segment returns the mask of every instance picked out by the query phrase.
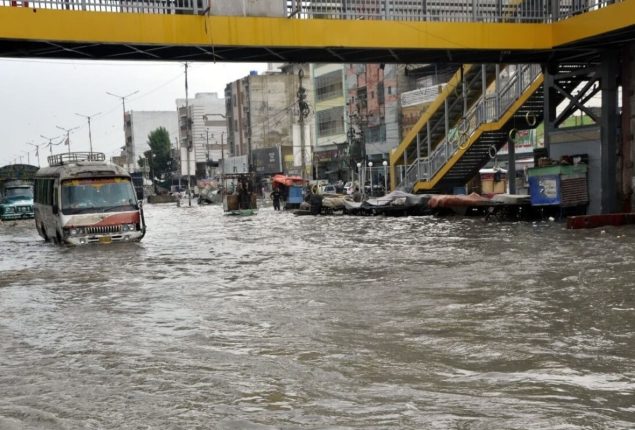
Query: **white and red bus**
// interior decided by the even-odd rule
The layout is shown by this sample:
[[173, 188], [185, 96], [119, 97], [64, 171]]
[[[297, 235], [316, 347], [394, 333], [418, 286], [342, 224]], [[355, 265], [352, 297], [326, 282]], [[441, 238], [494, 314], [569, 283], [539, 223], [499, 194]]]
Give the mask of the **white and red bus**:
[[92, 243], [105, 243], [139, 241], [145, 236], [146, 228], [141, 201], [138, 201], [130, 176], [122, 167], [106, 162], [104, 153], [86, 152], [74, 152], [48, 156], [49, 167], [39, 169], [36, 174], [34, 189], [34, 201], [35, 223], [39, 234], [47, 241], [77, 245]]

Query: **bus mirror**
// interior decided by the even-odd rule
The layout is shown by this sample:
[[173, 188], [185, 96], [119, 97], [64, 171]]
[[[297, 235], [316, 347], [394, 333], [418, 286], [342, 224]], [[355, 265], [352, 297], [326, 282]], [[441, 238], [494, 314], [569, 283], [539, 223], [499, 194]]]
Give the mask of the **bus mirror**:
[[52, 209], [52, 213], [56, 215], [59, 213], [59, 209], [57, 205], [55, 204], [53, 204]]

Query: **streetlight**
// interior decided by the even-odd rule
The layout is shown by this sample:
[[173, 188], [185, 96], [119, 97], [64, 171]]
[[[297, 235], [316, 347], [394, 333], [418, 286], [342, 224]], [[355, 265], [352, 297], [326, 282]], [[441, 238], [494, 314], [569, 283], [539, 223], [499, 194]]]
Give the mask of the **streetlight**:
[[128, 142], [127, 144], [125, 135], [126, 123], [125, 116], [126, 112], [125, 103], [125, 99], [139, 92], [139, 90], [137, 90], [124, 96], [122, 96], [106, 91], [106, 94], [110, 95], [117, 98], [121, 99], [122, 103], [123, 111], [123, 126], [125, 147], [127, 162], [129, 170], [133, 171], [134, 167], [134, 161], [132, 161], [133, 168], [131, 165], [131, 160], [133, 160], [134, 156], [133, 150], [132, 146], [128, 147]]
[[71, 150], [70, 149], [70, 132], [79, 128], [79, 126], [68, 129], [58, 126], [55, 127], [59, 129], [65, 131], [66, 135], [66, 139], [65, 143], [68, 147], [68, 151], [70, 155]]
[[[92, 155], [93, 149], [92, 143], [91, 122], [91, 118], [92, 118], [100, 114], [101, 114], [101, 112], [90, 115], [86, 115], [78, 113], [75, 113], [75, 115], [87, 118], [88, 122], [89, 140], [90, 148], [90, 152]], [[70, 148], [69, 146], [69, 150], [70, 152]]]
[[38, 163], [38, 167], [40, 167], [39, 150], [39, 146], [30, 142], [27, 142], [28, 145], [35, 147], [35, 154], [37, 158]]
[[[206, 139], [206, 150], [207, 154], [206, 156], [207, 160], [206, 167], [206, 174], [209, 179], [210, 173], [210, 157], [209, 138], [209, 130], [206, 126], [205, 132], [206, 131], [205, 135]], [[202, 133], [201, 136], [202, 138]]]
[[363, 201], [364, 191], [364, 186], [361, 168], [362, 167], [362, 163], [360, 162], [357, 163], [358, 172], [358, 176], [359, 186], [361, 190], [362, 199]]
[[370, 179], [370, 195], [372, 198], [373, 194], [373, 178], [372, 171], [373, 163], [374, 162], [370, 161], [368, 163]]
[[385, 159], [382, 163], [384, 167], [384, 193], [387, 194], [388, 192], [387, 179], [387, 169], [388, 163]]
[[[133, 92], [124, 96], [121, 96], [110, 92], [106, 92], [106, 94], [119, 98], [122, 100], [123, 111], [124, 117], [124, 122], [125, 120], [125, 115], [126, 111], [125, 106], [125, 99], [139, 92], [139, 90], [137, 90]], [[124, 127], [125, 129], [125, 124]]]
[[[42, 135], [39, 136], [49, 141], [48, 143], [50, 152], [52, 155], [52, 149], [53, 143], [51, 142], [61, 136], [51, 137], [49, 137]], [[54, 145], [60, 145], [58, 144], [60, 143], [56, 144]]]

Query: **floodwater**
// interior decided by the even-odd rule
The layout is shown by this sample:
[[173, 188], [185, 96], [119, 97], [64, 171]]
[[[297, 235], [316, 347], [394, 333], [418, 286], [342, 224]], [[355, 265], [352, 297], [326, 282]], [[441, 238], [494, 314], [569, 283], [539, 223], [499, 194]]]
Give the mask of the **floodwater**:
[[218, 206], [145, 205], [149, 233], [141, 243], [68, 248], [44, 243], [30, 221], [0, 225], [0, 429], [495, 429], [635, 429], [635, 227], [568, 231], [556, 222], [524, 223], [486, 222], [481, 218], [298, 216], [264, 207], [256, 217], [225, 217]]

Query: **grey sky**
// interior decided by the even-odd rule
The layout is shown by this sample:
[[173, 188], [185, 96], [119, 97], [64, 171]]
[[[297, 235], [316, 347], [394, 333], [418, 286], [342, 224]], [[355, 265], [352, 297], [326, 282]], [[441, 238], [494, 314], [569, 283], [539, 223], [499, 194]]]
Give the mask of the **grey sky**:
[[[175, 110], [175, 99], [185, 97], [184, 72], [183, 63], [150, 62], [120, 62], [24, 59], [0, 59], [0, 115], [2, 127], [0, 141], [0, 166], [12, 163], [16, 160], [37, 165], [34, 148], [26, 142], [40, 145], [40, 164], [45, 165], [49, 149], [46, 141], [40, 135], [55, 137], [65, 134], [58, 126], [68, 129], [80, 126], [70, 134], [71, 151], [89, 151], [87, 119], [75, 114], [90, 115], [102, 112], [91, 120], [93, 150], [103, 152], [108, 156], [117, 155], [124, 144], [123, 121], [123, 110], [121, 100], [105, 93], [109, 92], [123, 96], [138, 90], [139, 92], [126, 100], [126, 110]], [[189, 96], [193, 97], [196, 92], [217, 92], [221, 98], [227, 83], [246, 76], [251, 70], [266, 71], [266, 64], [240, 63], [190, 63], [188, 72]], [[53, 146], [53, 153], [67, 151], [67, 146]]]

